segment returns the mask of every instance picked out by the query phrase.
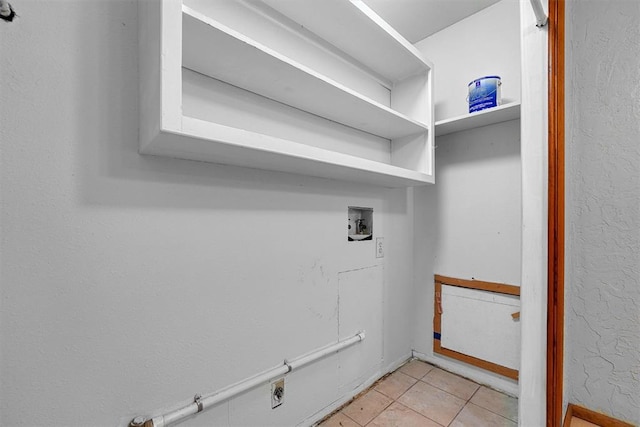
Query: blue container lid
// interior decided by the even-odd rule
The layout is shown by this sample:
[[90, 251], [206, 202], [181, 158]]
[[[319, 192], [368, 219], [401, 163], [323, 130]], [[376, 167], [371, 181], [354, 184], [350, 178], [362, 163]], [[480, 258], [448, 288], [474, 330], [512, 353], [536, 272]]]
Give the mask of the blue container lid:
[[501, 79], [500, 76], [485, 76], [474, 80], [469, 83], [468, 86], [473, 84], [478, 81], [486, 79], [490, 79], [494, 78], [499, 80]]

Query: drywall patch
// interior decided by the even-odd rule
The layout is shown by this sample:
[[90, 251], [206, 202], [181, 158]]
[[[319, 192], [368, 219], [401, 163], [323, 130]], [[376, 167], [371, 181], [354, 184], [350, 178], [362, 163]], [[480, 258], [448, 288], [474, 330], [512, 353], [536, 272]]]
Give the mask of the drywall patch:
[[357, 269], [339, 273], [338, 278], [339, 304], [339, 318], [338, 327], [339, 339], [343, 339], [360, 331], [366, 331], [367, 339], [357, 346], [339, 354], [340, 366], [340, 387], [345, 390], [350, 390], [360, 385], [373, 375], [380, 370], [383, 357], [383, 266], [373, 266], [373, 267]]

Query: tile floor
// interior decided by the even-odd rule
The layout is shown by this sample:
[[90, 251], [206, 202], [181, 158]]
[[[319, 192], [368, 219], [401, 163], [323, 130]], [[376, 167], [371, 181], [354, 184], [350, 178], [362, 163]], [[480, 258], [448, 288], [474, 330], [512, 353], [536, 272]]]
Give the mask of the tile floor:
[[473, 382], [418, 360], [413, 360], [395, 371], [320, 424], [321, 427], [500, 427], [517, 427], [517, 399]]

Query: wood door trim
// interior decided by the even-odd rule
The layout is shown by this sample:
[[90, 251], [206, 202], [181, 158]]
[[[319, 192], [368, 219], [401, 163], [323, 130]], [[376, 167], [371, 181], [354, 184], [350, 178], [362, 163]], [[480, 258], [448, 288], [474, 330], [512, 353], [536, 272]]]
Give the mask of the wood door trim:
[[565, 80], [564, 40], [565, 36], [565, 0], [549, 0], [549, 56], [548, 131], [549, 176], [548, 187], [548, 292], [547, 315], [547, 409], [547, 427], [560, 427], [562, 422], [563, 396], [564, 297], [564, 252], [565, 218], [564, 206], [565, 202], [565, 110], [564, 96]]
[[564, 423], [564, 427], [571, 427], [571, 421], [573, 417], [581, 419], [600, 426], [613, 427], [634, 427], [632, 424], [619, 420], [602, 413], [597, 412], [581, 406], [573, 404], [569, 404], [567, 410]]
[[439, 275], [434, 275], [435, 282], [443, 284], [479, 290], [483, 290], [511, 295], [520, 296], [520, 287], [512, 285], [500, 283], [483, 281], [473, 279], [471, 280], [455, 278]]

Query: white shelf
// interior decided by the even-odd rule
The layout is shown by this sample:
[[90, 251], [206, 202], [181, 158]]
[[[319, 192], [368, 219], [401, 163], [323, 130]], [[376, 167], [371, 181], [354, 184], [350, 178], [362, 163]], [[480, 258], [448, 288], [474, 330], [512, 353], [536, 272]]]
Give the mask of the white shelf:
[[[140, 100], [140, 153], [145, 154], [285, 172], [392, 187], [406, 187], [433, 183], [433, 85], [431, 67], [414, 54], [415, 72], [401, 82], [394, 82], [391, 106], [384, 105], [277, 51], [279, 44], [290, 47], [286, 31], [269, 41], [268, 47], [228, 26], [237, 21], [219, 22], [174, 0], [138, 1], [140, 30], [139, 48]], [[193, 94], [185, 92], [184, 69], [190, 69], [204, 76], [203, 85], [209, 79], [239, 88], [237, 102], [213, 115], [207, 115], [206, 97], [200, 98], [202, 105], [191, 104]], [[277, 112], [249, 125], [242, 125], [243, 116], [251, 121], [252, 110], [237, 109], [250, 97], [242, 98], [241, 92], [257, 94]], [[313, 138], [290, 130], [312, 123], [322, 143], [342, 144], [337, 151], [313, 145]], [[410, 51], [390, 30], [380, 31], [387, 24], [374, 22], [376, 18], [361, 13], [367, 20], [373, 20], [379, 34], [393, 35], [390, 44], [404, 56]], [[357, 10], [349, 0], [331, 1], [339, 12], [345, 5], [353, 11]], [[374, 52], [381, 42], [374, 39], [362, 44]], [[338, 67], [353, 69], [353, 63], [339, 61]], [[329, 12], [323, 1], [316, 6], [324, 13]], [[286, 110], [298, 109], [300, 114], [286, 116]], [[384, 59], [393, 65], [393, 55]], [[295, 31], [295, 26], [288, 25], [287, 31]], [[261, 25], [259, 16], [252, 24]], [[314, 62], [323, 60], [321, 53]], [[257, 27], [263, 32], [269, 26]], [[212, 84], [207, 90], [221, 86]], [[374, 75], [372, 82], [380, 83]]]
[[266, 4], [309, 30], [338, 48], [372, 71], [393, 83], [414, 75], [430, 70], [432, 66], [411, 43], [406, 40], [393, 28], [379, 17], [376, 13], [360, 0], [299, 0], [293, 1], [271, 0], [261, 0]]
[[360, 94], [298, 63], [183, 5], [183, 66], [192, 70], [279, 102], [362, 131], [389, 139], [402, 137], [427, 131], [429, 127]]
[[[433, 183], [433, 176], [416, 171], [290, 141], [188, 117], [182, 117], [182, 130], [174, 132], [162, 132], [151, 142], [141, 147], [141, 153], [160, 156], [194, 160], [286, 172], [326, 178], [366, 183], [388, 187], [407, 187]], [[214, 140], [210, 135], [217, 135]]]
[[477, 112], [463, 115], [447, 119], [436, 121], [435, 126], [435, 135], [440, 136], [452, 133], [476, 128], [506, 121], [517, 119], [520, 117], [520, 102], [513, 102]]

